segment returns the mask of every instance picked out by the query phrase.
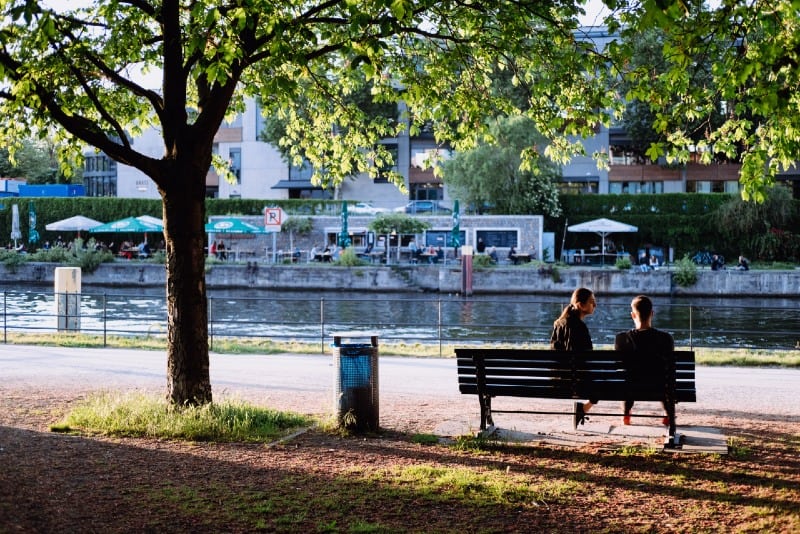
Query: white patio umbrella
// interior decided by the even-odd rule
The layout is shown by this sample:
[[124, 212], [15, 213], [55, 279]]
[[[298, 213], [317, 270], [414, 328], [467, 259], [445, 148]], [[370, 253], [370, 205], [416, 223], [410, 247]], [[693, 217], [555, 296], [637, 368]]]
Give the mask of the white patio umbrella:
[[45, 226], [45, 229], [49, 231], [59, 231], [70, 232], [75, 231], [77, 232], [90, 230], [103, 224], [102, 222], [80, 215], [77, 215], [69, 218], [50, 223]]
[[606, 236], [613, 233], [638, 232], [638, 227], [617, 221], [605, 218], [601, 218], [574, 225], [568, 226], [568, 231], [573, 232], [592, 233], [596, 233], [601, 236], [601, 254], [602, 262], [604, 265], [605, 241]]
[[17, 240], [22, 238], [20, 227], [20, 223], [19, 210], [17, 203], [12, 206], [12, 227], [11, 231], [10, 236], [14, 241], [14, 247], [17, 248]]

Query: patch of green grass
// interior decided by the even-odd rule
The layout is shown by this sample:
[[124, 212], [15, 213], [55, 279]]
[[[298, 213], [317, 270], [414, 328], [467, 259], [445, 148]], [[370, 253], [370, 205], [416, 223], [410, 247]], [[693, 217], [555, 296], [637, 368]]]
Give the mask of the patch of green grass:
[[[166, 350], [167, 342], [163, 332], [154, 330], [151, 336], [101, 336], [67, 333], [40, 334], [8, 333], [8, 342], [12, 344], [96, 348], [100, 347], [149, 350]], [[793, 350], [737, 348], [714, 348], [694, 347], [697, 365], [724, 366], [760, 367], [768, 366], [794, 368], [800, 367], [800, 350]], [[212, 342], [212, 352], [223, 354], [280, 354], [285, 353], [308, 354], [318, 354], [329, 351], [327, 346], [321, 347], [320, 342], [278, 341], [261, 338], [215, 337]], [[391, 356], [433, 358], [454, 358], [456, 345], [447, 344], [440, 346], [436, 344], [408, 343], [381, 343], [380, 355]], [[491, 343], [491, 348], [546, 349], [547, 345], [532, 343]], [[597, 350], [614, 349], [609, 345], [596, 345]], [[679, 350], [689, 350], [689, 347], [675, 347]]]
[[504, 444], [504, 442], [498, 438], [484, 435], [485, 434], [480, 434], [476, 435], [467, 435], [457, 436], [454, 443], [450, 446], [455, 450], [460, 451], [479, 452], [494, 449]]
[[397, 485], [427, 499], [438, 500], [455, 500], [479, 506], [488, 505], [526, 505], [558, 502], [567, 498], [579, 490], [582, 485], [565, 479], [549, 478], [538, 481], [532, 481], [530, 476], [499, 470], [477, 470], [459, 467], [444, 467], [421, 465], [390, 468], [377, 473], [373, 477], [380, 479], [383, 484]]
[[613, 454], [624, 457], [639, 456], [652, 456], [658, 454], [659, 450], [652, 446], [634, 445], [625, 445], [613, 450]]
[[746, 445], [744, 441], [735, 437], [729, 437], [727, 441], [729, 457], [742, 460], [747, 459], [752, 456], [752, 449]]
[[282, 437], [292, 430], [313, 424], [312, 419], [302, 415], [256, 407], [243, 402], [229, 401], [197, 407], [174, 408], [165, 400], [139, 393], [100, 393], [89, 397], [70, 411], [61, 423], [52, 426], [50, 430], [61, 432], [76, 432], [117, 436], [228, 442], [269, 442]]
[[431, 434], [426, 434], [416, 434], [411, 437], [411, 442], [424, 445], [433, 445], [439, 443], [439, 437], [435, 435]]
[[695, 348], [696, 362], [701, 365], [716, 366], [729, 366], [756, 367], [771, 366], [792, 368], [800, 366], [800, 351], [794, 350], [729, 349]]

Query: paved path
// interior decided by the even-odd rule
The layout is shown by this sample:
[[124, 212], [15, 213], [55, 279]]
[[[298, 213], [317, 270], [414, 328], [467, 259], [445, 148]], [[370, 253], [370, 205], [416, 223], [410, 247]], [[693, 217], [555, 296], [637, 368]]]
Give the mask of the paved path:
[[[5, 388], [37, 390], [76, 391], [140, 389], [150, 391], [163, 391], [166, 383], [166, 357], [162, 351], [69, 348], [13, 345], [0, 345], [0, 391]], [[379, 357], [379, 401], [381, 426], [416, 432], [431, 432], [452, 436], [473, 432], [479, 425], [477, 398], [458, 394], [455, 359]], [[318, 414], [333, 414], [334, 369], [331, 355], [245, 355], [211, 354], [211, 378], [215, 399], [240, 398], [276, 408]], [[776, 422], [800, 423], [796, 402], [800, 391], [800, 369], [699, 367], [697, 371], [698, 402], [678, 406], [679, 427], [689, 425], [701, 432], [714, 432], [716, 418], [752, 418]], [[494, 421], [510, 436], [518, 435], [525, 439], [544, 436], [557, 441], [587, 441], [603, 436], [613, 441], [615, 436], [630, 440], [658, 438], [664, 430], [651, 422], [620, 428], [612, 418], [595, 418], [574, 433], [569, 416], [525, 416], [513, 414], [497, 414]], [[530, 409], [532, 401], [525, 399], [499, 399], [494, 406], [499, 409], [500, 402], [512, 409]], [[571, 406], [563, 401], [537, 401], [537, 407], [567, 412]], [[640, 407], [642, 411], [658, 412], [657, 403]]]

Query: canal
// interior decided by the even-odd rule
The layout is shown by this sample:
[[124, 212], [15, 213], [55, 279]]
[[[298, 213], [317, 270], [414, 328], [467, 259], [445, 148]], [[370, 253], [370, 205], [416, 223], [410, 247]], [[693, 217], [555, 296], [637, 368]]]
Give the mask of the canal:
[[[522, 342], [547, 343], [552, 323], [570, 296], [533, 295], [515, 296], [482, 295], [470, 297], [432, 293], [377, 293], [329, 291], [209, 290], [209, 327], [212, 337], [262, 337], [278, 340], [319, 341], [323, 347], [330, 342], [331, 332], [346, 330], [366, 330], [378, 332], [382, 340], [429, 344]], [[655, 327], [672, 332], [678, 346], [790, 349], [800, 344], [800, 299], [772, 298], [681, 298], [655, 297]], [[166, 309], [163, 289], [132, 287], [102, 291], [84, 288], [80, 298], [80, 329], [82, 333], [135, 336], [164, 334], [166, 328]], [[3, 333], [26, 331], [56, 332], [58, 323], [55, 294], [50, 286], [30, 287], [23, 291], [1, 285]], [[631, 328], [629, 297], [598, 297], [598, 309], [586, 321], [596, 345], [611, 345], [617, 332]]]

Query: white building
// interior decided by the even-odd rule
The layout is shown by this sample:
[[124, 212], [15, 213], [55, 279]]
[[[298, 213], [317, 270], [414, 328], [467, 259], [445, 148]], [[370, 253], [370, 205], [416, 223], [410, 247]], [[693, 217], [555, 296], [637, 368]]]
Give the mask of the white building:
[[[408, 196], [385, 179], [372, 180], [367, 175], [345, 180], [337, 190], [323, 190], [310, 182], [311, 170], [288, 166], [274, 146], [259, 140], [264, 124], [258, 104], [251, 98], [244, 113], [237, 116], [232, 122], [223, 124], [215, 136], [214, 152], [228, 162], [236, 180], [234, 184], [229, 182], [210, 169], [207, 178], [207, 196], [213, 198], [283, 199], [294, 198], [318, 198], [369, 201], [378, 207], [393, 208], [404, 204], [410, 200], [446, 200], [444, 187], [441, 179], [433, 176], [432, 169], [424, 170], [414, 164], [424, 160], [423, 154], [437, 148], [433, 137], [424, 135], [410, 139], [408, 135], [382, 141], [396, 157], [396, 169], [404, 176], [409, 192]], [[141, 171], [120, 163], [116, 168], [116, 196], [130, 198], [159, 198], [155, 184]], [[132, 141], [136, 149], [153, 157], [160, 157], [164, 150], [159, 130], [151, 129]], [[96, 168], [97, 154], [87, 152]]]

